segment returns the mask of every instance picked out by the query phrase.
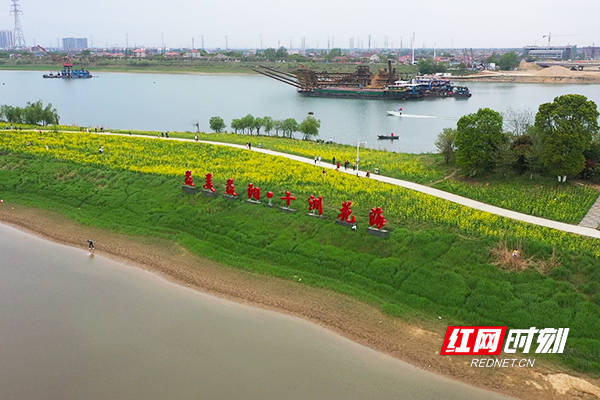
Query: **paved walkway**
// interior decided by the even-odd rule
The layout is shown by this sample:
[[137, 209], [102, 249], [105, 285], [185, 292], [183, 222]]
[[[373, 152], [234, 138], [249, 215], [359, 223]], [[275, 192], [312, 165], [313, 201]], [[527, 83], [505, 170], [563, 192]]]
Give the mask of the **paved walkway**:
[[[600, 238], [600, 230], [582, 224], [578, 225], [570, 224], [534, 216], [514, 211], [491, 205], [420, 184], [412, 182], [380, 175], [371, 174], [371, 179], [402, 187], [456, 203], [468, 207], [500, 216], [536, 225], [550, 228], [566, 232], [594, 238]], [[314, 165], [314, 159], [299, 156], [266, 149], [252, 147], [251, 151], [283, 157], [300, 162]], [[161, 140], [172, 140], [188, 142], [195, 142], [195, 139], [171, 138], [166, 138], [154, 136], [105, 132], [97, 134], [133, 137], [151, 138]], [[245, 145], [200, 140], [197, 142], [213, 145], [237, 148], [247, 150]], [[345, 173], [365, 177], [365, 171], [358, 171], [340, 169], [339, 173]], [[328, 163], [320, 162], [319, 167], [336, 170], [336, 166]], [[600, 198], [589, 212], [592, 212], [596, 207], [600, 220]]]
[[579, 224], [579, 226], [592, 228], [597, 229], [600, 224], [600, 195]]

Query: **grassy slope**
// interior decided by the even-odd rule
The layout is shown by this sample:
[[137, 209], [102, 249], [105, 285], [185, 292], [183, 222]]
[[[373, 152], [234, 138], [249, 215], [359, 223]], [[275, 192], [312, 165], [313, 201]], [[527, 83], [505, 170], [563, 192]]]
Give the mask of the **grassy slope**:
[[[491, 176], [475, 179], [464, 179], [458, 174], [453, 175], [455, 167], [445, 165], [440, 154], [414, 154], [387, 152], [377, 150], [361, 149], [361, 169], [374, 171], [378, 167], [380, 174], [428, 185], [453, 193], [501, 207], [537, 216], [574, 224], [579, 223], [600, 194], [597, 189], [571, 183], [559, 185], [553, 178], [544, 176]], [[311, 142], [269, 136], [251, 137], [244, 135], [216, 134], [201, 134], [200, 139], [242, 144], [251, 141], [255, 146], [260, 144], [265, 148], [308, 157], [321, 156], [324, 161], [331, 162], [334, 156], [339, 160], [354, 160], [357, 152], [353, 146], [334, 144], [328, 145]], [[194, 133], [170, 133], [175, 137], [194, 138]], [[157, 135], [154, 131], [146, 134]]]
[[[68, 134], [52, 135], [0, 133], [0, 196], [5, 200], [57, 211], [82, 223], [132, 234], [160, 236], [174, 240], [201, 255], [229, 265], [333, 289], [379, 306], [387, 312], [397, 316], [430, 318], [439, 315], [450, 321], [480, 325], [506, 324], [510, 327], [571, 327], [567, 355], [555, 359], [571, 367], [596, 374], [600, 373], [600, 294], [600, 243], [494, 217], [458, 206], [371, 181], [331, 173], [323, 178], [317, 168], [259, 154], [204, 145]], [[309, 192], [325, 195], [328, 215], [333, 215], [339, 201], [349, 198], [356, 200], [355, 212], [362, 223], [358, 232], [299, 214], [292, 215], [258, 206], [181, 194], [182, 173], [188, 166], [195, 169], [197, 176], [209, 170], [215, 173], [217, 187], [221, 188], [225, 177], [236, 177], [240, 193], [249, 180], [277, 193], [289, 188], [302, 200]], [[501, 239], [514, 243], [522, 240], [526, 257], [548, 258], [554, 249], [562, 263], [547, 276], [532, 270], [515, 273], [491, 265], [489, 251]], [[393, 232], [389, 240], [380, 240], [363, 232], [367, 209], [376, 204], [383, 204]], [[106, 153], [100, 157], [96, 152], [99, 143], [105, 143]], [[33, 138], [33, 146], [24, 145]]]
[[[361, 149], [361, 169], [374, 171], [377, 167], [383, 175], [424, 184], [466, 197], [501, 207], [537, 216], [574, 224], [579, 223], [600, 194], [597, 189], [573, 183], [559, 184], [551, 177], [535, 175], [531, 177], [527, 176], [491, 176], [475, 179], [466, 179], [455, 173], [455, 167], [445, 165], [440, 154], [418, 154], [398, 153], [367, 149]], [[265, 148], [312, 158], [320, 155], [323, 161], [331, 162], [333, 156], [342, 161], [346, 160], [353, 161], [356, 157], [356, 149], [352, 146], [336, 144], [326, 144], [264, 135], [258, 136], [200, 133], [199, 138], [205, 140], [241, 144], [252, 142], [254, 146], [261, 145]], [[188, 132], [170, 132], [170, 136], [191, 139], [196, 134]], [[157, 136], [158, 132], [146, 131], [127, 131], [111, 130], [112, 132], [133, 133]], [[80, 131], [79, 127], [65, 126], [58, 129]], [[11, 125], [0, 121], [0, 127]]]

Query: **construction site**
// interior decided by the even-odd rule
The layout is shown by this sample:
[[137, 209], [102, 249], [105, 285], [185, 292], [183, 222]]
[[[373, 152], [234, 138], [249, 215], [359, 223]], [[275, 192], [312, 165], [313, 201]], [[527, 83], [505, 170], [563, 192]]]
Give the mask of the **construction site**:
[[544, 61], [533, 63], [529, 63], [522, 60], [517, 70], [511, 71], [481, 71], [472, 75], [458, 76], [452, 76], [453, 80], [480, 82], [509, 82], [532, 83], [557, 83], [561, 84], [574, 83], [586, 83], [595, 84], [600, 83], [600, 62], [594, 61], [578, 61], [574, 62], [566, 61]]

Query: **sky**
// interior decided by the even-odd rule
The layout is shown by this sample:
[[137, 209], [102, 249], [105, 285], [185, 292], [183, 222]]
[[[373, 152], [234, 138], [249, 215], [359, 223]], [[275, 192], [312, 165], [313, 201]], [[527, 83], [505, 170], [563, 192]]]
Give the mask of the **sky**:
[[[22, 24], [27, 44], [56, 47], [58, 37], [87, 37], [95, 47], [116, 46], [162, 46], [162, 37], [166, 47], [192, 47], [192, 37], [198, 49], [203, 34], [205, 48], [224, 48], [227, 35], [229, 48], [260, 48], [261, 36], [263, 48], [280, 46], [299, 48], [302, 36], [306, 38], [306, 48], [327, 48], [328, 39], [333, 43], [332, 47], [348, 47], [350, 37], [356, 37], [366, 49], [369, 34], [372, 38], [372, 47], [383, 47], [387, 35], [388, 45], [410, 47], [410, 38], [415, 32], [415, 47], [459, 48], [520, 47], [532, 44], [542, 45], [548, 42], [542, 35], [552, 32], [552, 44], [600, 45], [600, 30], [597, 25], [600, 12], [600, 0], [441, 0], [416, 1], [390, 0], [303, 0], [299, 1], [241, 0], [216, 1], [208, 0], [79, 0], [19, 0], [23, 11]], [[12, 29], [12, 17], [9, 13], [10, 0], [0, 0], [7, 5], [0, 8], [0, 29]]]

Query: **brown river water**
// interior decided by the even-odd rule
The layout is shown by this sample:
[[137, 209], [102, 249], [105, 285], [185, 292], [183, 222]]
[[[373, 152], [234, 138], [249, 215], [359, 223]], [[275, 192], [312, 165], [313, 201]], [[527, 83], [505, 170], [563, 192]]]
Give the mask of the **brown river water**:
[[221, 299], [171, 283], [152, 273], [99, 256], [89, 257], [86, 251], [50, 242], [0, 223], [0, 399], [61, 399], [345, 399], [495, 399], [501, 396], [430, 373], [350, 341], [315, 324], [290, 316]]

